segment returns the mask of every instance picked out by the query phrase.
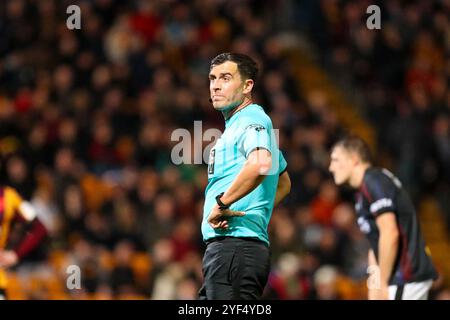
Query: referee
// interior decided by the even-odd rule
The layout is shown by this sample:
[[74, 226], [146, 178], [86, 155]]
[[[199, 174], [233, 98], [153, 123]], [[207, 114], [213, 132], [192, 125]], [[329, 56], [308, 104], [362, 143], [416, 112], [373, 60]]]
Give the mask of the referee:
[[203, 238], [207, 245], [203, 260], [204, 283], [198, 295], [201, 300], [219, 299], [223, 300], [238, 299], [259, 299], [265, 287], [270, 269], [269, 244], [267, 229], [274, 205], [281, 201], [290, 191], [290, 180], [286, 170], [287, 164], [277, 145], [273, 132], [272, 122], [263, 109], [252, 101], [252, 91], [258, 71], [257, 64], [247, 55], [232, 53], [222, 53], [211, 61], [209, 77], [211, 102], [214, 108], [223, 114], [225, 121], [225, 130], [211, 150], [208, 168], [208, 184], [205, 191], [204, 213], [201, 227]]
[[357, 189], [355, 207], [357, 215], [357, 221], [362, 232], [366, 234], [370, 243], [368, 258], [369, 266], [378, 266], [373, 288], [369, 287], [369, 299], [384, 300], [424, 300], [428, 298], [428, 293], [437, 274], [421, 234], [418, 219], [412, 201], [399, 180], [392, 173], [385, 169], [376, 168], [371, 165], [371, 158], [369, 148], [363, 140], [355, 136], [350, 136], [337, 142], [332, 149], [331, 155], [330, 170], [337, 185], [348, 183], [352, 188]]

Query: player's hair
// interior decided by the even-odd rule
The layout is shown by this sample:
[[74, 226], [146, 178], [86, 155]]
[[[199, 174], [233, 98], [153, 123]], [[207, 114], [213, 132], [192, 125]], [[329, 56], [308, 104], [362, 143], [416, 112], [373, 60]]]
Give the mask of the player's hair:
[[349, 135], [340, 139], [333, 145], [332, 150], [338, 146], [343, 148], [348, 151], [355, 152], [360, 158], [363, 162], [371, 164], [372, 162], [372, 156], [368, 144], [361, 138], [355, 135]]
[[258, 73], [258, 66], [256, 62], [252, 58], [247, 55], [238, 53], [222, 53], [218, 55], [211, 61], [210, 68], [211, 70], [215, 66], [225, 63], [227, 61], [231, 61], [236, 63], [240, 74], [243, 80], [252, 79], [255, 83]]

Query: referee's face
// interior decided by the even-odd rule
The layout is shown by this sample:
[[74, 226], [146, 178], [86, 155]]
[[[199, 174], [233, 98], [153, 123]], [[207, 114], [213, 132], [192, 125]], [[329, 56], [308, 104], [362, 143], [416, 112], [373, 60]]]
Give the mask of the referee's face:
[[334, 180], [337, 185], [341, 185], [349, 182], [353, 169], [355, 165], [354, 160], [351, 154], [346, 150], [340, 146], [336, 146], [332, 151], [329, 169], [333, 176]]
[[214, 108], [219, 111], [224, 111], [239, 106], [244, 100], [245, 95], [251, 91], [251, 86], [247, 85], [247, 81], [243, 81], [240, 75], [237, 64], [231, 61], [227, 61], [219, 65], [216, 65], [212, 67], [209, 74], [210, 88], [210, 95], [212, 102]]

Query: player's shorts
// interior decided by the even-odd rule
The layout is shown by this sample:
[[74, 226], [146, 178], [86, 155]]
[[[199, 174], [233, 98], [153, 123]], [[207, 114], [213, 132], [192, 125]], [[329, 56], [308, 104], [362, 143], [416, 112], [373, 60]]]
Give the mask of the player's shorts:
[[389, 286], [389, 300], [427, 300], [429, 292], [433, 282], [432, 280], [426, 280], [428, 281], [416, 282], [408, 283], [404, 285], [393, 285]]

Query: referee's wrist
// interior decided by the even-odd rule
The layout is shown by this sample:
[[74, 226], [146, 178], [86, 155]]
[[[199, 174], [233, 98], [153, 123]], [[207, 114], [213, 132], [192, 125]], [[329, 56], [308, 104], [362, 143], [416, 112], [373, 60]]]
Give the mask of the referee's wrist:
[[222, 198], [224, 194], [224, 192], [221, 193], [216, 196], [216, 201], [218, 205], [220, 210], [222, 210], [229, 209], [229, 208], [231, 204], [227, 204], [222, 201]]

